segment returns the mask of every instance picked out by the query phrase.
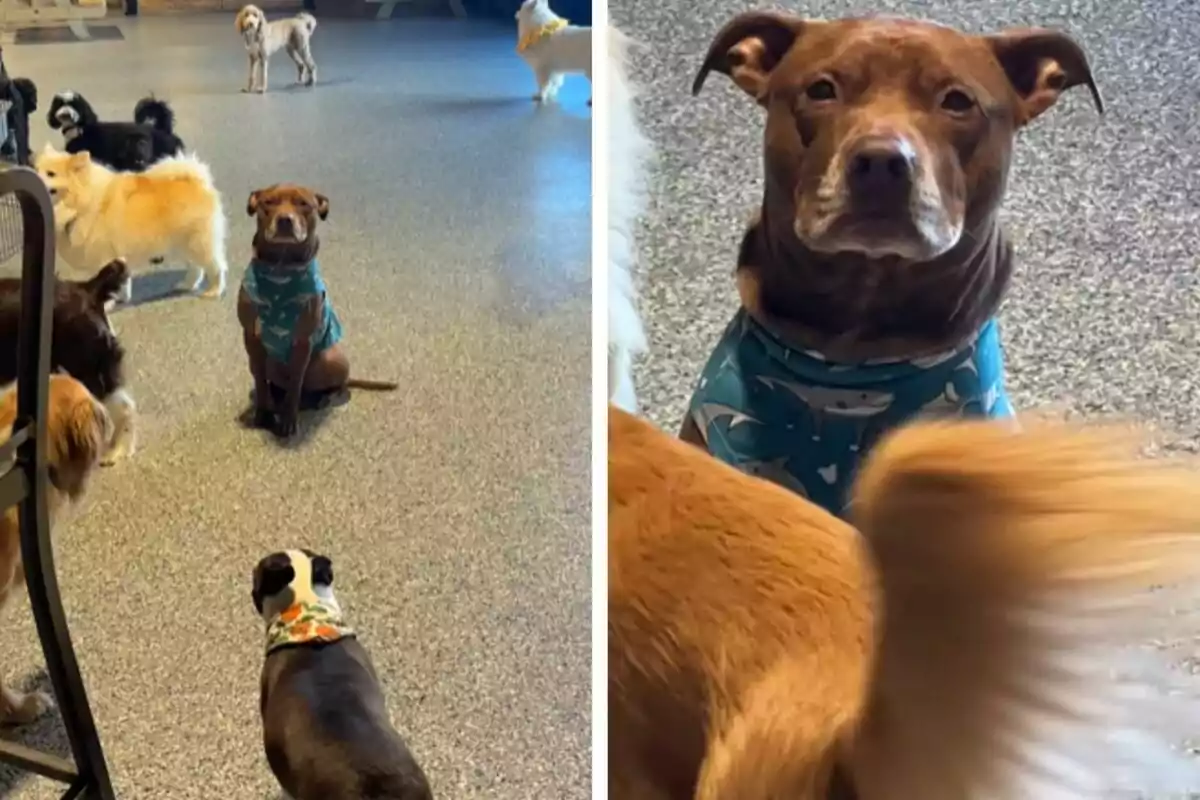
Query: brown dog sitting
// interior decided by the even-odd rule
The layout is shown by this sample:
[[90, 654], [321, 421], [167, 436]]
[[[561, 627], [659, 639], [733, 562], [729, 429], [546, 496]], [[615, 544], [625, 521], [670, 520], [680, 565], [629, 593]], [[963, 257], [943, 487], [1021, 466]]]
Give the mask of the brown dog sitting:
[[295, 184], [279, 184], [250, 193], [247, 213], [257, 217], [257, 231], [253, 241], [254, 259], [246, 271], [238, 298], [238, 315], [243, 331], [244, 343], [255, 385], [255, 426], [272, 430], [282, 438], [296, 433], [299, 409], [323, 408], [344, 397], [350, 387], [384, 391], [397, 389], [396, 383], [351, 379], [349, 361], [340, 343], [343, 329], [329, 299], [316, 259], [319, 247], [316, 224], [328, 216], [329, 204], [327, 197]]
[[762, 212], [741, 241], [737, 275], [742, 307], [711, 356], [693, 397], [681, 436], [744, 471], [772, 479], [835, 513], [842, 513], [858, 462], [881, 434], [919, 415], [1009, 417], [1014, 413], [1004, 391], [1003, 360], [995, 316], [1013, 269], [1011, 247], [998, 219], [1016, 133], [1054, 105], [1063, 91], [1087, 85], [1099, 109], [1102, 104], [1082, 49], [1062, 33], [1033, 29], [977, 37], [938, 25], [894, 19], [807, 20], [781, 13], [754, 12], [737, 16], [717, 33], [693, 86], [698, 93], [710, 71], [724, 73], [766, 110]]

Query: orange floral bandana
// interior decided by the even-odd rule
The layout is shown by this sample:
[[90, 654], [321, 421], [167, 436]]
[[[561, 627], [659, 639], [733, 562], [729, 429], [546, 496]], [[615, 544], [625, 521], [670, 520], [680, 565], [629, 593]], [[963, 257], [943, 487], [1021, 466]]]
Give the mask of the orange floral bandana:
[[301, 602], [292, 605], [282, 612], [268, 627], [266, 649], [268, 654], [281, 647], [317, 643], [328, 643], [335, 642], [343, 638], [356, 636], [353, 629], [344, 624], [340, 611], [320, 603]]
[[568, 20], [561, 18], [557, 18], [535, 29], [527, 34], [518, 42], [517, 51], [519, 53], [523, 52], [527, 49], [564, 28], [569, 24]]

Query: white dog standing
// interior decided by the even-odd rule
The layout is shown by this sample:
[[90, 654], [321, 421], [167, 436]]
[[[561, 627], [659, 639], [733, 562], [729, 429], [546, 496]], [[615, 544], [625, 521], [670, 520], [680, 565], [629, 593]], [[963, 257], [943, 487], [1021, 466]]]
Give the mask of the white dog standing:
[[637, 413], [637, 402], [632, 373], [632, 358], [646, 349], [646, 337], [638, 311], [633, 271], [636, 262], [635, 229], [645, 206], [648, 165], [653, 156], [651, 145], [640, 129], [635, 106], [635, 91], [627, 62], [629, 42], [620, 32], [610, 26], [607, 37], [609, 72], [606, 102], [609, 115], [605, 140], [608, 150], [609, 176], [608, 207], [608, 340], [609, 398], [614, 404], [631, 413]]
[[267, 87], [268, 63], [270, 56], [284, 48], [298, 68], [298, 82], [306, 86], [315, 85], [317, 75], [317, 68], [311, 52], [311, 38], [317, 24], [316, 18], [305, 11], [290, 18], [268, 22], [262, 9], [254, 5], [245, 5], [234, 20], [237, 31], [242, 34], [249, 57], [249, 78], [245, 92], [265, 93]]
[[525, 0], [515, 16], [518, 23], [518, 52], [534, 72], [538, 88], [532, 99], [538, 102], [552, 100], [560, 88], [566, 74], [582, 74], [591, 80], [592, 29], [588, 27], [574, 26], [551, 10], [548, 0]]

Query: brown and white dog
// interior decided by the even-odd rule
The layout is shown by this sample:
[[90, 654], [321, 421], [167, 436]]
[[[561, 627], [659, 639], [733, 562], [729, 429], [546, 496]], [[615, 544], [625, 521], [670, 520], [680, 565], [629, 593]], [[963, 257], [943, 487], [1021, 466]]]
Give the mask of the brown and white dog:
[[[68, 376], [59, 374], [50, 376], [50, 393], [47, 411], [47, 444], [49, 475], [47, 504], [51, 526], [59, 518], [67, 505], [83, 496], [90, 477], [106, 450], [112, 426], [104, 407], [83, 384]], [[18, 508], [10, 507], [0, 514], [0, 612], [25, 581], [21, 557]], [[0, 724], [23, 724], [31, 722], [52, 707], [52, 698], [41, 692], [20, 694], [0, 684]], [[0, 399], [0, 428], [6, 441], [17, 415], [16, 390], [11, 388]]]
[[239, 12], [235, 20], [235, 28], [243, 37], [249, 60], [249, 75], [247, 85], [243, 92], [265, 93], [268, 85], [268, 64], [270, 57], [281, 49], [285, 50], [298, 68], [298, 83], [307, 86], [315, 85], [317, 75], [317, 67], [311, 51], [311, 39], [317, 25], [317, 19], [310, 13], [302, 12], [290, 18], [268, 22], [262, 9], [255, 5], [246, 5]]
[[297, 431], [299, 410], [321, 408], [344, 399], [349, 388], [391, 392], [398, 384], [350, 378], [350, 361], [341, 345], [342, 327], [331, 302], [317, 262], [320, 243], [316, 225], [329, 214], [329, 199], [307, 188], [292, 184], [278, 184], [251, 193], [246, 211], [258, 221], [253, 243], [254, 257], [245, 274], [238, 299], [238, 316], [243, 332], [243, 340], [255, 386], [255, 426], [273, 430], [279, 437], [289, 437]]
[[[120, 296], [129, 279], [129, 271], [125, 262], [119, 259], [109, 263], [88, 281], [56, 280], [52, 329], [51, 369], [57, 372], [64, 372], [83, 384], [106, 408], [112, 420], [112, 436], [101, 463], [109, 465], [133, 455], [137, 446], [136, 404], [126, 384], [125, 373], [125, 352], [110, 323], [106, 307]], [[17, 379], [17, 345], [21, 321], [21, 280], [14, 278], [0, 279], [0, 385], [10, 384]]]
[[777, 485], [739, 471], [615, 408], [609, 414], [608, 653], [609, 797], [627, 800], [983, 800], [989, 798], [1183, 797], [1200, 789], [1200, 764], [1171, 747], [1194, 734], [1200, 699], [1196, 687], [1169, 697], [1168, 653], [1146, 647], [1152, 641], [1191, 641], [1200, 607], [1200, 473], [1142, 459], [1120, 437], [1057, 425], [1018, 430], [992, 421], [921, 422], [892, 433], [866, 458], [854, 490], [849, 524]]
[[267, 555], [254, 568], [252, 598], [256, 609], [267, 624], [266, 655], [262, 671], [261, 708], [266, 757], [279, 783], [293, 800], [432, 800], [433, 795], [423, 771], [390, 720], [379, 681], [369, 655], [345, 621], [333, 590], [332, 560], [307, 550], [291, 550]]
[[1088, 86], [1099, 109], [1102, 105], [1085, 54], [1068, 35], [1043, 29], [1023, 29], [978, 37], [933, 24], [891, 18], [811, 20], [776, 12], [752, 12], [736, 16], [716, 34], [692, 87], [698, 93], [710, 72], [724, 73], [766, 111], [764, 158], [765, 185], [760, 214], [743, 238], [737, 262], [737, 283], [743, 306], [726, 331], [699, 380], [681, 435], [728, 463], [772, 479], [839, 513], [846, 502], [858, 461], [880, 435], [918, 415], [1011, 417], [1014, 412], [1004, 392], [1003, 356], [995, 317], [1013, 270], [1013, 249], [998, 219], [1016, 135], [1074, 86]]

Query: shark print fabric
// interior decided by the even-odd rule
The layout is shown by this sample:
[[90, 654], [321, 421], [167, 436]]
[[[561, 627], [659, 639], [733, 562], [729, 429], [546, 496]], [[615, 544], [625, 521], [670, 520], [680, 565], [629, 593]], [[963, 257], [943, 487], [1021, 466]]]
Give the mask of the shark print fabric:
[[318, 263], [315, 259], [302, 268], [274, 266], [252, 261], [245, 273], [242, 286], [258, 309], [263, 344], [269, 358], [286, 363], [290, 358], [294, 335], [303, 309], [314, 296], [322, 298], [323, 318], [313, 338], [313, 353], [319, 353], [338, 343], [342, 337], [341, 324], [328, 298], [326, 286], [320, 274]]
[[713, 456], [747, 473], [772, 480], [838, 515], [843, 514], [857, 465], [882, 434], [914, 418], [926, 416], [1011, 417], [1015, 413], [1004, 391], [1004, 369], [997, 322], [991, 319], [970, 344], [960, 350], [918, 360], [854, 364], [832, 363], [813, 353], [792, 349], [742, 309], [732, 320], [702, 372], [688, 410]]

